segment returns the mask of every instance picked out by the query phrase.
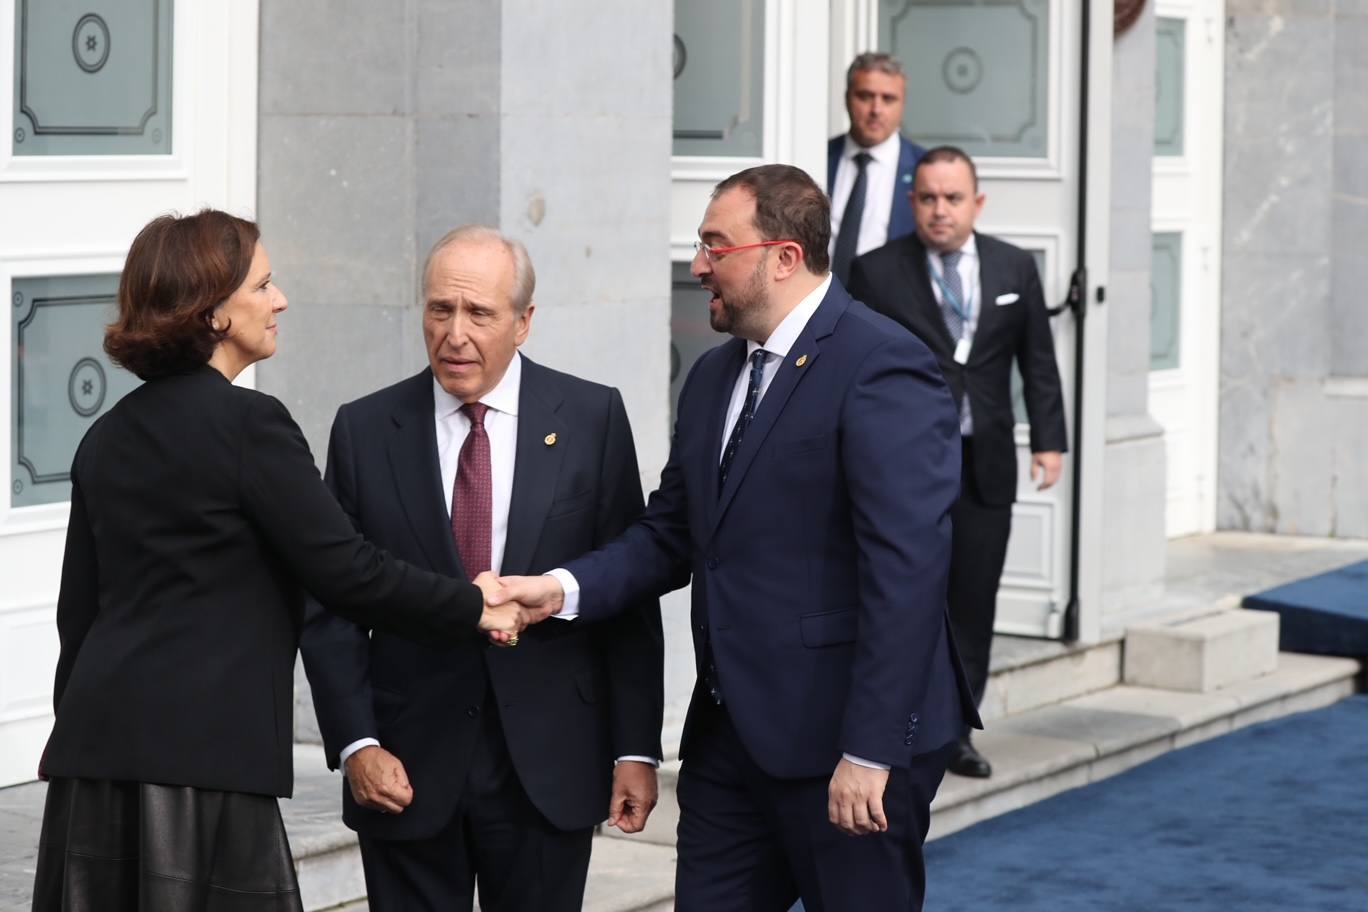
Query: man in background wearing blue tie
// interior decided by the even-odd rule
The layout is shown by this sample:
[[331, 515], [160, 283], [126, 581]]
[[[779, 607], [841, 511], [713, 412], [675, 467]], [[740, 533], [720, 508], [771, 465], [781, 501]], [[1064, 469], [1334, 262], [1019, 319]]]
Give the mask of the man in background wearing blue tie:
[[828, 147], [827, 191], [831, 200], [832, 224], [830, 250], [833, 271], [842, 284], [848, 284], [850, 264], [855, 257], [913, 232], [914, 224], [907, 200], [917, 162], [925, 150], [899, 134], [907, 83], [900, 62], [883, 52], [865, 52], [856, 57], [847, 71], [846, 106], [850, 122], [849, 133], [831, 138]]
[[945, 607], [950, 541], [949, 512], [959, 490], [958, 419], [950, 395], [927, 347], [897, 324], [854, 301], [828, 271], [829, 209], [827, 197], [806, 173], [789, 165], [765, 165], [740, 172], [717, 185], [703, 219], [691, 271], [710, 292], [711, 327], [735, 337], [699, 357], [681, 390], [670, 457], [642, 518], [607, 546], [539, 577], [503, 578], [505, 597], [593, 626], [639, 600], [692, 582], [692, 628], [698, 675], [681, 743], [676, 908], [681, 912], [786, 911], [800, 895], [809, 912], [921, 909], [925, 883], [922, 846], [950, 742], [978, 719], [954, 649]]
[[[945, 146], [927, 151], [918, 165], [909, 207], [916, 219], [916, 232], [854, 261], [849, 286], [853, 296], [906, 326], [933, 351], [960, 410], [963, 491], [953, 513], [954, 538], [949, 591], [950, 617], [977, 704], [987, 682], [998, 586], [1005, 559], [1018, 480], [1011, 375], [1014, 359], [1021, 374], [1030, 427], [1031, 477], [1043, 491], [1058, 480], [1066, 443], [1064, 407], [1048, 315], [1034, 258], [1026, 251], [973, 229], [984, 203], [973, 161], [961, 149]], [[980, 779], [991, 775], [991, 765], [970, 743], [967, 728], [948, 764], [951, 772]]]

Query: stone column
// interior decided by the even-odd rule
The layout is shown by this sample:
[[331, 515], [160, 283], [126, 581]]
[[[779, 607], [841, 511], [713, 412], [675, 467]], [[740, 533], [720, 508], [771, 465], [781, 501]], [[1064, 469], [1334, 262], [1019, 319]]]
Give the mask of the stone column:
[[1116, 632], [1133, 619], [1158, 607], [1163, 585], [1166, 548], [1165, 520], [1166, 480], [1163, 429], [1148, 413], [1148, 390], [1151, 295], [1151, 201], [1155, 103], [1155, 22], [1152, 4], [1147, 4], [1139, 22], [1116, 40], [1113, 51], [1110, 276], [1108, 289], [1107, 418], [1104, 464], [1103, 633]]
[[1362, 537], [1368, 534], [1368, 459], [1368, 313], [1363, 301], [1368, 269], [1361, 247], [1368, 225], [1368, 105], [1362, 88], [1368, 75], [1368, 7], [1348, 0], [1227, 0], [1224, 283], [1222, 318], [1218, 522], [1222, 528], [1301, 534]]

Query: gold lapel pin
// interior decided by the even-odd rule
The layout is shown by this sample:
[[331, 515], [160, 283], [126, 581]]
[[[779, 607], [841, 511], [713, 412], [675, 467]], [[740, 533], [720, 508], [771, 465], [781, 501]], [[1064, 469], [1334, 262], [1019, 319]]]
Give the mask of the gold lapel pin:
[[557, 441], [557, 434], [553, 432], [549, 434], [544, 438], [544, 442], [546, 446], [553, 446]]
[[804, 366], [808, 359], [806, 354], [802, 354], [795, 362], [795, 366], [800, 368]]

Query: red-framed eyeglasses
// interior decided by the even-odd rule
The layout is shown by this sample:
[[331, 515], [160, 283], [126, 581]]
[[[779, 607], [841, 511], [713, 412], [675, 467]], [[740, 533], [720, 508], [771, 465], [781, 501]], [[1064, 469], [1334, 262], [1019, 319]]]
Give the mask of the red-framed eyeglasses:
[[700, 241], [694, 241], [695, 256], [701, 251], [709, 263], [716, 263], [720, 257], [732, 253], [754, 248], [776, 246], [786, 244], [798, 244], [801, 250], [801, 244], [795, 240], [789, 239], [778, 239], [758, 242], [749, 244], [726, 247], [712, 247]]

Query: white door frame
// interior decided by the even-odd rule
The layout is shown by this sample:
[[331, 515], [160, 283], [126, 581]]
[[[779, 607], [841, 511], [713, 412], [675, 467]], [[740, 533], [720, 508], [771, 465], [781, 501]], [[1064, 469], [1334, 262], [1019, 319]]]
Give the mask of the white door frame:
[[1211, 532], [1216, 528], [1222, 239], [1224, 53], [1224, 0], [1160, 0], [1155, 7], [1155, 17], [1183, 19], [1186, 23], [1184, 57], [1183, 155], [1154, 157], [1152, 169], [1152, 231], [1182, 233], [1180, 288], [1180, 362], [1177, 368], [1149, 373], [1150, 412], [1165, 429], [1168, 471], [1165, 527], [1170, 537]]
[[826, 113], [808, 100], [822, 97], [826, 93], [828, 24], [825, 5], [811, 0], [765, 0], [765, 37], [763, 138], [761, 157], [732, 157], [672, 156], [670, 245], [673, 262], [690, 262], [697, 231], [712, 190], [719, 181], [745, 168], [768, 163], [789, 163], [807, 171], [820, 186], [825, 184]]

